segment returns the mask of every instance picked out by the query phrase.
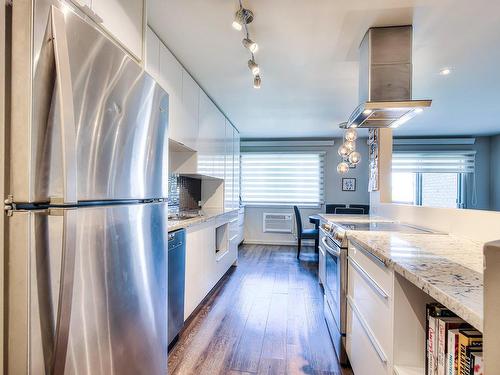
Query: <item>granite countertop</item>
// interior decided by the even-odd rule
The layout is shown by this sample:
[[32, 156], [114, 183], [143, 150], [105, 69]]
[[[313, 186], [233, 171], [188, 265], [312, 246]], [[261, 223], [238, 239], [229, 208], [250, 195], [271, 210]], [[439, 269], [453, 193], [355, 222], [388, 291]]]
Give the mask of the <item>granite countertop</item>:
[[466, 239], [451, 235], [437, 234], [407, 234], [392, 232], [347, 231], [347, 238], [356, 245], [360, 246], [378, 258], [384, 263], [436, 300], [449, 308], [480, 331], [483, 329], [483, 243]]
[[324, 220], [333, 223], [359, 223], [382, 222], [394, 222], [394, 220], [387, 219], [379, 216], [371, 215], [367, 215], [331, 214], [326, 214], [322, 213], [318, 215]]
[[234, 209], [227, 209], [223, 210], [215, 209], [202, 210], [200, 215], [192, 218], [182, 220], [178, 220], [168, 219], [168, 230], [169, 232], [180, 229], [184, 229], [194, 225], [202, 223], [225, 214], [232, 213], [236, 213], [239, 211], [239, 207]]

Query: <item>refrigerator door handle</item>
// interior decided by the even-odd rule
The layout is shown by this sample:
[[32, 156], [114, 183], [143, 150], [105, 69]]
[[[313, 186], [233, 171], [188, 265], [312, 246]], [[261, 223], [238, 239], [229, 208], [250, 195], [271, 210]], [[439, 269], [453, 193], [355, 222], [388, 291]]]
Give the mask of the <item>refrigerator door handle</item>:
[[60, 10], [52, 6], [51, 11], [52, 32], [55, 60], [57, 78], [56, 78], [58, 98], [60, 104], [59, 108], [60, 112], [62, 157], [63, 171], [63, 195], [62, 202], [52, 202], [59, 204], [73, 204], [77, 203], [77, 159], [75, 119], [74, 114], [73, 92], [68, 48], [64, 15]]
[[77, 229], [76, 225], [77, 221], [77, 209], [72, 209], [56, 210], [50, 210], [50, 214], [63, 214], [63, 242], [61, 261], [60, 282], [58, 300], [54, 346], [51, 375], [63, 375], [65, 371], [66, 359], [68, 347], [71, 313], [75, 272], [76, 244]]

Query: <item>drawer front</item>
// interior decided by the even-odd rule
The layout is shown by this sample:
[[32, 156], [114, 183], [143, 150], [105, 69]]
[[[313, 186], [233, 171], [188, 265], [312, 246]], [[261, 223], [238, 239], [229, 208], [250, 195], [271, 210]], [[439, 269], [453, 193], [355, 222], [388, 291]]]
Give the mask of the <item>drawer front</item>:
[[348, 263], [348, 295], [354, 302], [358, 310], [360, 315], [366, 323], [385, 353], [392, 353], [392, 299], [371, 277], [354, 259], [349, 258]]
[[384, 352], [377, 348], [369, 334], [365, 328], [364, 323], [359, 316], [354, 310], [351, 304], [348, 301], [347, 308], [346, 350], [348, 354], [351, 366], [355, 374], [364, 375], [392, 375], [390, 371], [390, 366]]
[[370, 254], [365, 250], [358, 247], [351, 242], [350, 241], [348, 251], [348, 256], [358, 264], [388, 296], [392, 296], [392, 288], [393, 282], [392, 275], [393, 275], [392, 271], [374, 256]]

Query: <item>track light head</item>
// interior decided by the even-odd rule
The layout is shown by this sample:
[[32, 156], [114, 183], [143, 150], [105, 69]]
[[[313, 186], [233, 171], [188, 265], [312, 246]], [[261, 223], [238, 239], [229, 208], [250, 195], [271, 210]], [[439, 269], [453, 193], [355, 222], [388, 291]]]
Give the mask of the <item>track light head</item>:
[[258, 50], [258, 44], [252, 40], [248, 38], [244, 38], [242, 41], [243, 46], [248, 49], [251, 51], [249, 52], [256, 53]]
[[251, 70], [253, 75], [255, 76], [259, 75], [260, 71], [259, 65], [256, 63], [254, 59], [250, 59], [248, 62], [248, 66], [250, 70]]
[[256, 89], [260, 89], [261, 87], [261, 79], [260, 75], [256, 75], [254, 78], [254, 88]]
[[240, 7], [236, 13], [235, 14], [234, 19], [232, 25], [232, 27], [238, 31], [241, 31], [243, 28], [243, 26], [252, 22], [254, 17], [253, 12], [247, 9]]

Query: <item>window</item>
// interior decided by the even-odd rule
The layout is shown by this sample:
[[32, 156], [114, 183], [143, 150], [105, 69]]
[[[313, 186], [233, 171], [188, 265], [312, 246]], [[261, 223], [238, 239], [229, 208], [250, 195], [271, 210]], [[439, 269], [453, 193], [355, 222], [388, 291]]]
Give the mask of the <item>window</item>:
[[393, 202], [426, 206], [451, 208], [464, 207], [463, 189], [466, 179], [466, 174], [473, 174], [475, 169], [475, 151], [451, 151], [447, 152], [435, 151], [423, 151], [421, 152], [394, 152], [393, 157], [392, 194]]
[[290, 205], [317, 206], [323, 203], [324, 189], [324, 153], [297, 153], [258, 153], [242, 153], [241, 160], [241, 176], [242, 200], [248, 205]]

